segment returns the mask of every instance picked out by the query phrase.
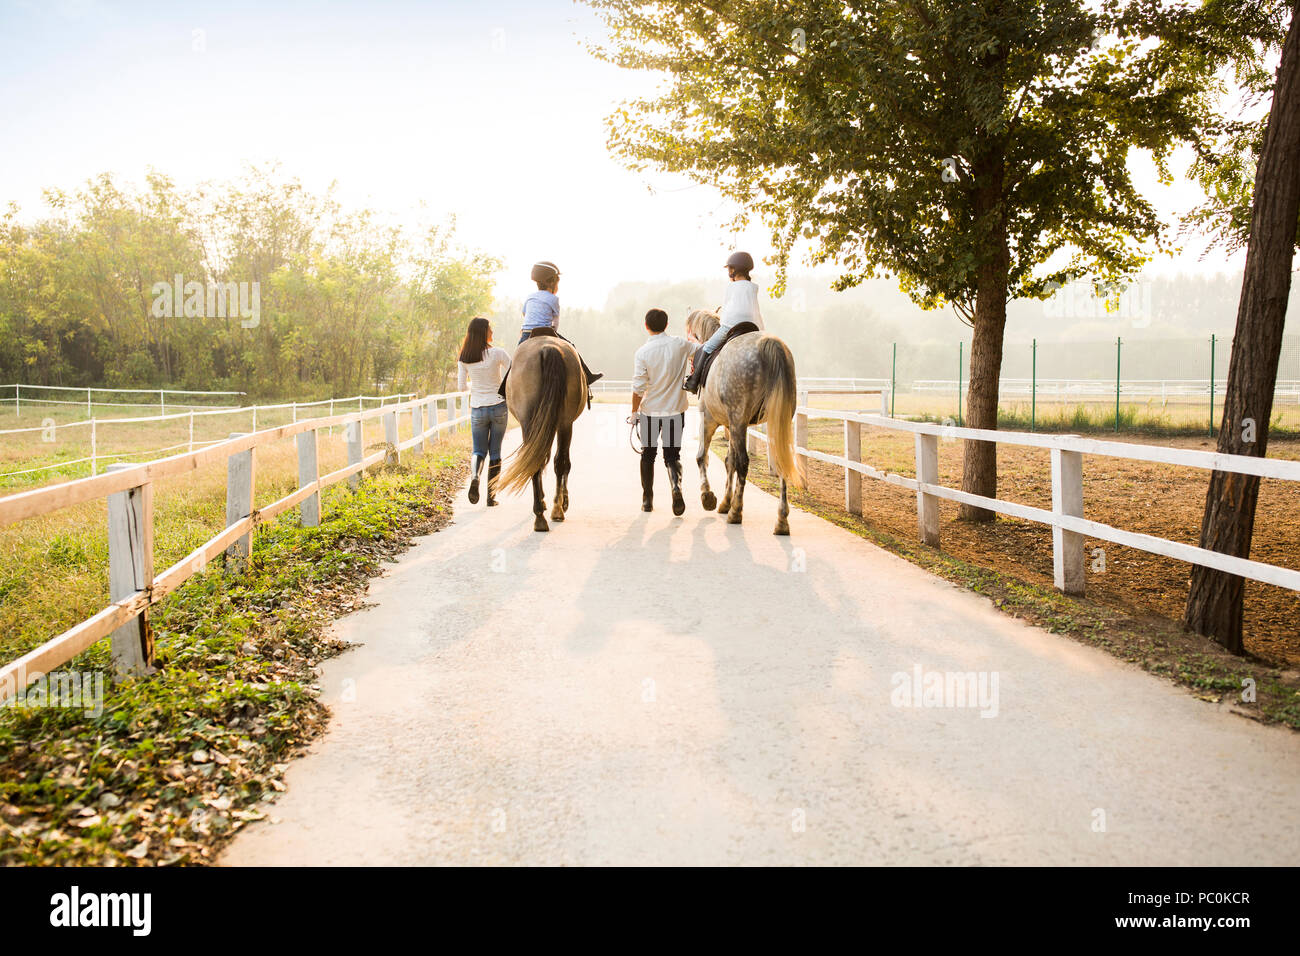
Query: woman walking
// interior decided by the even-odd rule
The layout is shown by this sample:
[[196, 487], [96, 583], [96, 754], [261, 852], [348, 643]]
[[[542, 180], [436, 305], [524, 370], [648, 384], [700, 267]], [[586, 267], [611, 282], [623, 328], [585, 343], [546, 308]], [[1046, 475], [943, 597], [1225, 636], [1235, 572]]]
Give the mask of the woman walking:
[[484, 459], [488, 460], [487, 506], [497, 505], [495, 497], [496, 484], [501, 468], [501, 447], [508, 420], [507, 402], [497, 391], [511, 363], [510, 355], [501, 348], [492, 347], [492, 328], [487, 318], [477, 317], [470, 321], [458, 358], [458, 390], [464, 391], [468, 382], [471, 394], [471, 427], [473, 447], [472, 478], [468, 494], [470, 504], [477, 504], [479, 497], [479, 477]]

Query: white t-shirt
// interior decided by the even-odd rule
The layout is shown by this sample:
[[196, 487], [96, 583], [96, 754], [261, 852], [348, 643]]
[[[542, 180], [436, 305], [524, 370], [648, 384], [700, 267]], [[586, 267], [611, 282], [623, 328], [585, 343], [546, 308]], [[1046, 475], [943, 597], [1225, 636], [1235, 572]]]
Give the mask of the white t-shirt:
[[458, 390], [464, 391], [468, 380], [470, 388], [470, 404], [472, 408], [496, 405], [506, 400], [498, 394], [499, 387], [512, 362], [510, 356], [503, 348], [489, 347], [484, 351], [481, 361], [470, 364], [458, 361]]
[[740, 279], [729, 282], [719, 315], [720, 327], [730, 328], [742, 321], [751, 321], [761, 330], [765, 329], [759, 309], [758, 300], [759, 287], [753, 281]]

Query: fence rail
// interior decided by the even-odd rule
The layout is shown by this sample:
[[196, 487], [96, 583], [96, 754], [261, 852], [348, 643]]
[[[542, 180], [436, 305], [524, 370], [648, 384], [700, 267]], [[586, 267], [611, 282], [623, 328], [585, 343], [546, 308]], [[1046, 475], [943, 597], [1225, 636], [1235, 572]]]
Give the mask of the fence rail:
[[[804, 466], [809, 458], [844, 468], [846, 510], [861, 515], [861, 476], [916, 491], [919, 536], [925, 544], [939, 547], [939, 500], [966, 504], [1050, 526], [1053, 530], [1054, 585], [1067, 594], [1085, 593], [1084, 535], [1300, 592], [1300, 572], [1146, 534], [1128, 531], [1085, 518], [1082, 473], [1084, 454], [1184, 466], [1300, 482], [1300, 462], [1067, 436], [987, 430], [898, 420], [880, 415], [798, 406], [795, 417], [795, 453]], [[1052, 506], [1050, 510], [968, 493], [938, 483], [938, 438], [978, 440], [1050, 449], [1051, 457]], [[861, 460], [861, 427], [865, 425], [914, 434], [916, 478], [882, 471]], [[808, 420], [829, 419], [844, 422], [844, 455], [832, 455], [808, 448]], [[751, 443], [768, 441], [764, 431], [752, 427], [747, 432]]]
[[[154, 657], [148, 609], [223, 552], [237, 564], [250, 554], [252, 530], [289, 509], [300, 507], [304, 526], [319, 524], [319, 492], [345, 479], [355, 488], [364, 470], [381, 462], [396, 462], [405, 449], [423, 450], [427, 441], [436, 441], [441, 433], [469, 422], [468, 391], [432, 395], [374, 409], [304, 420], [248, 434], [237, 434], [209, 447], [142, 464], [117, 464], [98, 476], [53, 485], [0, 498], [0, 527], [92, 500], [108, 498], [110, 604], [96, 614], [0, 669], [0, 702], [111, 634], [114, 673], [120, 676], [147, 672]], [[153, 485], [160, 479], [184, 475], [224, 459], [227, 463], [227, 517], [224, 529], [157, 576], [154, 572], [153, 539]], [[293, 436], [297, 441], [298, 489], [261, 509], [254, 506], [253, 449]], [[323, 476], [318, 473], [317, 456], [319, 430], [343, 425], [349, 464]], [[364, 422], [382, 417], [385, 447], [369, 456], [364, 454]], [[399, 437], [399, 415], [410, 418], [410, 438]], [[439, 403], [445, 403], [445, 420], [440, 420]]]

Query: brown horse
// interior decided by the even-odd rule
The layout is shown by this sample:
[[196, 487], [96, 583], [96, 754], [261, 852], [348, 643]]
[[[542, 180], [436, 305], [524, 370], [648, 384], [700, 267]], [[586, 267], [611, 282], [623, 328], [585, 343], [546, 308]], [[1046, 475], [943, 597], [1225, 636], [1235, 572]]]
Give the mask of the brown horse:
[[[699, 394], [700, 432], [697, 459], [701, 477], [701, 499], [704, 509], [728, 513], [729, 524], [743, 521], [743, 497], [749, 462], [746, 438], [748, 425], [767, 423], [767, 455], [780, 479], [779, 509], [774, 534], [789, 535], [787, 484], [802, 487], [804, 480], [795, 463], [792, 421], [797, 403], [795, 368], [791, 351], [780, 338], [763, 332], [751, 332], [734, 337], [714, 359], [706, 384]], [[713, 436], [719, 425], [727, 428], [728, 440], [726, 491], [720, 505], [710, 489], [707, 474], [707, 456]], [[696, 309], [687, 319], [686, 331], [699, 341], [706, 341], [720, 326], [716, 313]]]
[[572, 344], [554, 335], [534, 335], [517, 346], [506, 383], [507, 407], [521, 425], [524, 443], [513, 454], [498, 483], [501, 491], [519, 491], [531, 478], [536, 531], [548, 531], [542, 483], [542, 471], [550, 458], [554, 441], [556, 487], [551, 520], [563, 522], [568, 505], [567, 479], [570, 469], [570, 446], [574, 422], [586, 407], [588, 397], [586, 381], [578, 353]]

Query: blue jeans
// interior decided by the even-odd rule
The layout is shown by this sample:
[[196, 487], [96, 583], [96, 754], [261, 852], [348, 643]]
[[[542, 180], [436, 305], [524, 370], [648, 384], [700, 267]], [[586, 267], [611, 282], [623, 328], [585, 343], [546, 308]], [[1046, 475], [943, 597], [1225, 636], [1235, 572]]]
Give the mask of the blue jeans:
[[702, 345], [706, 353], [711, 353], [715, 351], [725, 342], [730, 331], [730, 326], [719, 326], [715, 333]]
[[508, 409], [504, 401], [494, 405], [471, 408], [471, 430], [473, 446], [473, 455], [488, 458], [490, 464], [500, 462], [502, 441], [508, 425]]

